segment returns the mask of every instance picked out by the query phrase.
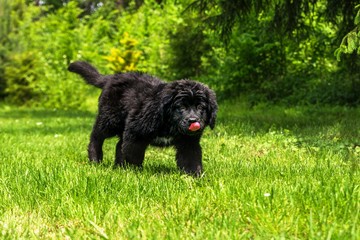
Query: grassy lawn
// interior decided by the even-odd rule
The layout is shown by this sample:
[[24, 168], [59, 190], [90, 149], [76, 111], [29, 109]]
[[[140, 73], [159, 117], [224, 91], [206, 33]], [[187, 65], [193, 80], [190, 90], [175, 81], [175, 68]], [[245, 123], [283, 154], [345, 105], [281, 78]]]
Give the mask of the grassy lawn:
[[108, 140], [104, 147], [105, 159], [103, 165], [92, 165], [87, 162], [87, 145], [95, 113], [84, 112], [20, 109], [0, 106], [0, 239], [208, 239], [360, 239], [360, 174], [359, 170], [360, 148], [360, 109], [307, 107], [290, 108], [259, 106], [251, 109], [240, 103], [226, 103], [221, 105], [216, 130], [206, 131], [202, 140], [205, 173], [203, 177], [196, 179], [180, 174], [176, 168], [173, 149], [148, 148], [143, 170], [112, 168], [116, 139]]

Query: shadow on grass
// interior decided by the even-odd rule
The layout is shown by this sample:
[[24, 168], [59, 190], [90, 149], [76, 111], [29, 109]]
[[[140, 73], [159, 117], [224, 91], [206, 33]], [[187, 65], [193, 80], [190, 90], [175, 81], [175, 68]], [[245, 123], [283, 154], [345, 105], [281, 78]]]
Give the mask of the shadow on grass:
[[316, 106], [294, 107], [265, 106], [257, 108], [242, 108], [238, 105], [227, 104], [219, 112], [218, 124], [219, 128], [217, 135], [221, 136], [223, 134], [234, 136], [254, 137], [265, 136], [266, 142], [271, 138], [274, 142], [277, 137], [285, 144], [308, 149], [326, 149], [342, 155], [344, 161], [352, 164], [354, 171], [359, 168], [360, 130], [360, 108], [336, 107], [320, 107]]
[[174, 165], [173, 167], [166, 165], [154, 164], [150, 164], [152, 165], [146, 165], [143, 169], [152, 174], [161, 175], [175, 174], [179, 173], [180, 170]]
[[174, 163], [174, 166], [170, 166], [163, 164], [154, 163], [148, 164], [144, 161], [144, 166], [141, 167], [129, 165], [123, 166], [115, 166], [113, 162], [111, 161], [107, 161], [100, 163], [95, 163], [88, 161], [88, 164], [92, 166], [99, 167], [100, 167], [106, 170], [111, 169], [114, 171], [119, 171], [119, 173], [122, 173], [128, 171], [135, 173], [139, 173], [142, 174], [145, 172], [151, 175], [166, 175], [177, 174], [180, 172], [175, 165]]
[[336, 138], [346, 142], [351, 142], [356, 145], [360, 145], [360, 109], [340, 107], [319, 107], [315, 106], [305, 107], [294, 107], [290, 108], [274, 106], [255, 108], [242, 108], [239, 106], [227, 104], [224, 109], [220, 109], [218, 120], [219, 126], [223, 127], [228, 134], [233, 135], [244, 135], [265, 134], [274, 131], [282, 132], [286, 131], [300, 138], [311, 138], [321, 140], [321, 138]]

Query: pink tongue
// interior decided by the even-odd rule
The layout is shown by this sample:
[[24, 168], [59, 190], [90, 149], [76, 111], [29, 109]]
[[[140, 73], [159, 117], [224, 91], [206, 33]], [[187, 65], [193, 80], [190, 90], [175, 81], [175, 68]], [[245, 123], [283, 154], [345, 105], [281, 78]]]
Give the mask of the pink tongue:
[[201, 127], [199, 122], [195, 122], [191, 124], [189, 128], [190, 131], [196, 131], [200, 129]]

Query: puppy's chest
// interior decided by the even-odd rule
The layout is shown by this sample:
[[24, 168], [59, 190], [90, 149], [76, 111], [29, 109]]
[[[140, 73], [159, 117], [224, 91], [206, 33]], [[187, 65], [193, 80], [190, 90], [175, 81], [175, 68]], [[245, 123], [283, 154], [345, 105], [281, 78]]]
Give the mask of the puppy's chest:
[[170, 146], [173, 145], [173, 138], [171, 137], [156, 137], [156, 138], [152, 140], [151, 145], [162, 147]]

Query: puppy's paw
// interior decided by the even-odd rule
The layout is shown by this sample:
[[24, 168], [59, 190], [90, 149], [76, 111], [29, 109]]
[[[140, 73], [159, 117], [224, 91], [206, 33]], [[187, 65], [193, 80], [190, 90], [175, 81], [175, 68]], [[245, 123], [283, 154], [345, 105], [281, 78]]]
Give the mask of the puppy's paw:
[[202, 165], [194, 165], [196, 166], [186, 167], [182, 170], [187, 174], [194, 177], [200, 177], [204, 174], [203, 173]]

